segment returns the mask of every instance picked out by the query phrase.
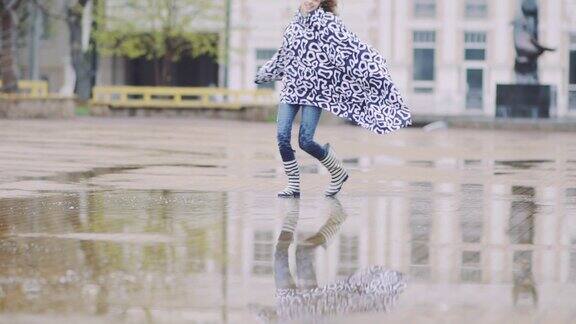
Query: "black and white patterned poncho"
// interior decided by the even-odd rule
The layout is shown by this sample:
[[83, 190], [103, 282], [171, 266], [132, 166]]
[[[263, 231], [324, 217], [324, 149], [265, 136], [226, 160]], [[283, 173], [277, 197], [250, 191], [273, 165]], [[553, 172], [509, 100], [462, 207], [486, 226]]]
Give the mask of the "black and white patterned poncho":
[[320, 7], [305, 16], [299, 10], [284, 32], [282, 46], [269, 61], [260, 68], [255, 79], [256, 84], [278, 80], [282, 80], [284, 84], [280, 94], [280, 102], [285, 103], [316, 106], [349, 120], [378, 134], [389, 133], [412, 124], [411, 115], [398, 89], [393, 82], [389, 74], [385, 59], [372, 47], [363, 42], [343, 24], [340, 18]]

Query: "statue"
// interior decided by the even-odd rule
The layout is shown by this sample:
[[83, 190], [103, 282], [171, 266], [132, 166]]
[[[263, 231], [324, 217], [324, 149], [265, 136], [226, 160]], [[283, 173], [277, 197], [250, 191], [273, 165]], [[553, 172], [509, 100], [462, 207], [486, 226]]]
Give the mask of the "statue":
[[554, 51], [555, 49], [548, 48], [540, 44], [538, 38], [538, 7], [537, 0], [521, 0], [521, 10], [514, 22], [514, 41], [517, 55], [515, 61], [516, 82], [519, 84], [539, 84], [538, 73], [538, 58], [547, 51]]
[[548, 51], [556, 51], [554, 49], [543, 46], [539, 41], [538, 32], [538, 20], [539, 12], [537, 0], [518, 0], [518, 14], [514, 22], [514, 43], [516, 51], [516, 56], [514, 68], [516, 78], [515, 83], [507, 84], [498, 84], [496, 91], [496, 117], [505, 118], [550, 118], [555, 112], [555, 102], [556, 88], [552, 85], [543, 85], [539, 83], [538, 70], [538, 58]]

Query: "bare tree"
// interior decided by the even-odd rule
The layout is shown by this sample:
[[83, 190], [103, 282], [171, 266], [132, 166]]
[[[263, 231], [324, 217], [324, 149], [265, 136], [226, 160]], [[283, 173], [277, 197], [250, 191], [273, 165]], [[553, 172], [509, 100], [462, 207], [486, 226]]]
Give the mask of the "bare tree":
[[18, 19], [18, 10], [25, 1], [23, 0], [1, 0], [0, 5], [1, 44], [0, 53], [0, 71], [2, 79], [2, 91], [8, 93], [14, 93], [18, 92], [18, 72], [16, 60], [16, 43]]
[[94, 6], [99, 0], [65, 0], [56, 5], [49, 1], [31, 0], [48, 18], [64, 21], [68, 27], [70, 56], [72, 68], [74, 72], [72, 81], [73, 91], [81, 100], [88, 100], [91, 95], [91, 90], [94, 83], [94, 77], [96, 73], [96, 49], [94, 44], [94, 40], [91, 36], [95, 21], [92, 19]]
[[72, 0], [67, 2], [66, 7], [66, 21], [69, 31], [69, 36], [70, 54], [73, 68], [74, 68], [76, 77], [75, 92], [80, 100], [88, 100], [90, 97], [96, 68], [94, 51], [96, 50], [91, 36], [93, 24], [92, 15], [95, 0]]

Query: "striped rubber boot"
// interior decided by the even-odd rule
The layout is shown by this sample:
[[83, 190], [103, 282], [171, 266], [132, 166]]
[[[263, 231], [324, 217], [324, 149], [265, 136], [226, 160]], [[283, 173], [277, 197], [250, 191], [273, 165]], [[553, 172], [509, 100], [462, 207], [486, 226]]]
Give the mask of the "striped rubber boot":
[[283, 191], [278, 192], [278, 197], [289, 197], [300, 198], [300, 174], [299, 167], [296, 160], [292, 160], [290, 161], [283, 161], [283, 164], [285, 172], [288, 177], [288, 184]]
[[335, 195], [342, 189], [343, 183], [347, 180], [349, 176], [347, 170], [342, 166], [342, 162], [336, 158], [335, 154], [331, 147], [329, 143], [327, 143], [326, 146], [328, 153], [326, 157], [322, 160], [320, 162], [327, 168], [331, 175], [331, 180], [330, 184], [328, 188], [325, 192], [325, 196], [330, 197]]

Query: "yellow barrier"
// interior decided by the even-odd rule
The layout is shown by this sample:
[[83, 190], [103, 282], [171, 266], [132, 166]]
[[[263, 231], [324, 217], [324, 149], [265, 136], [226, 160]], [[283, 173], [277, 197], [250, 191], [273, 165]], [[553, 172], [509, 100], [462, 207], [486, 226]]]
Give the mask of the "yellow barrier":
[[208, 108], [239, 109], [243, 106], [257, 104], [269, 104], [275, 101], [274, 92], [268, 89], [246, 90], [237, 90], [221, 88], [185, 87], [150, 87], [128, 86], [98, 86], [93, 88], [93, 96], [92, 103], [108, 105], [112, 107], [123, 108], [127, 107], [134, 108]]
[[[46, 81], [28, 80], [19, 80], [18, 83], [19, 91], [18, 95], [29, 95], [29, 97], [48, 97], [48, 84]], [[0, 79], [0, 87], [2, 86], [2, 82]]]

